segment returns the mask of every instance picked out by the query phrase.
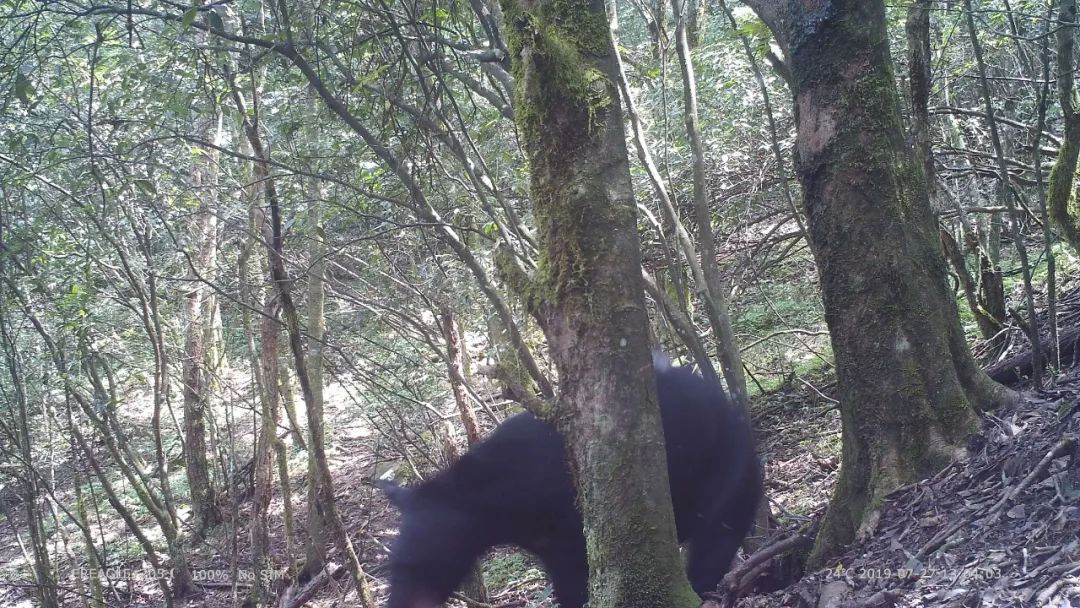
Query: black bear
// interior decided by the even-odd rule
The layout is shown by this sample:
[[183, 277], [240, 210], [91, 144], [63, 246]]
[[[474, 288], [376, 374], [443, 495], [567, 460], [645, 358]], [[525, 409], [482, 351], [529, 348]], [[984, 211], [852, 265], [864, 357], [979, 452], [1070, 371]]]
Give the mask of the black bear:
[[[379, 485], [402, 513], [400, 533], [392, 548], [389, 562], [390, 608], [430, 608], [442, 605], [461, 583], [474, 564], [487, 550], [498, 545], [517, 545], [536, 556], [547, 573], [561, 608], [581, 608], [588, 600], [588, 572], [582, 520], [576, 504], [576, 493], [566, 460], [563, 441], [554, 427], [526, 412], [509, 418], [446, 470], [413, 489], [382, 481]], [[679, 541], [688, 545], [688, 578], [698, 595], [715, 590], [751, 525], [763, 483], [749, 425], [716, 384], [694, 374], [688, 367], [673, 367], [658, 358], [656, 380], [667, 449], [668, 472]]]

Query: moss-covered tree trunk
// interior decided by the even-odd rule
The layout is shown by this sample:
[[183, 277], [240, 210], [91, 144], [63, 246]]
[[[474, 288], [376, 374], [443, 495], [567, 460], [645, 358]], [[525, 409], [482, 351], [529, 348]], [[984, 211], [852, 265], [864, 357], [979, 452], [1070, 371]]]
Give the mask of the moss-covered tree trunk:
[[502, 270], [523, 297], [545, 333], [559, 376], [561, 389], [553, 411], [542, 412], [562, 430], [580, 498], [589, 564], [591, 608], [680, 608], [699, 605], [687, 581], [677, 545], [667, 477], [664, 441], [651, 366], [636, 217], [617, 82], [617, 70], [603, 0], [502, 0], [509, 35], [517, 101], [514, 110], [530, 164], [532, 201], [540, 235], [541, 259], [531, 283], [502, 263]]
[[771, 28], [786, 53], [792, 70], [798, 133], [795, 153], [798, 173], [803, 186], [809, 237], [819, 269], [826, 318], [836, 359], [842, 418], [842, 471], [811, 560], [817, 566], [856, 535], [873, 530], [884, 495], [900, 485], [927, 476], [963, 452], [967, 435], [976, 428], [975, 410], [997, 406], [1010, 395], [977, 369], [964, 341], [953, 296], [945, 280], [945, 265], [922, 169], [905, 142], [886, 30], [883, 0], [834, 0], [809, 3], [798, 0], [753, 0], [748, 2]]
[[1064, 25], [1057, 31], [1057, 44], [1058, 66], [1056, 71], [1058, 79], [1057, 85], [1060, 104], [1065, 125], [1063, 140], [1049, 177], [1047, 196], [1049, 216], [1073, 249], [1080, 253], [1080, 213], [1077, 209], [1075, 194], [1073, 187], [1080, 149], [1080, 114], [1076, 110], [1074, 100], [1074, 69], [1075, 25], [1077, 14], [1077, 0], [1062, 0], [1059, 10], [1059, 21]]

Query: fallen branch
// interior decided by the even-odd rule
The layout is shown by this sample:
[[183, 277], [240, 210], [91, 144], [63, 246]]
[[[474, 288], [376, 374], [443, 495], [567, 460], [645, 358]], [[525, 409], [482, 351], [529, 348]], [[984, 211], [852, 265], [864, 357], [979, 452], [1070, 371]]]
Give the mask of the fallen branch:
[[736, 599], [751, 586], [756, 579], [767, 569], [771, 560], [778, 556], [789, 553], [812, 543], [817, 533], [820, 521], [815, 521], [806, 531], [797, 533], [772, 543], [758, 550], [724, 576], [717, 592], [705, 594], [706, 601], [702, 604], [703, 608], [727, 607], [734, 606]]
[[994, 519], [999, 517], [1007, 504], [1022, 492], [1040, 479], [1049, 467], [1052, 461], [1069, 453], [1074, 449], [1075, 441], [1071, 438], [1064, 438], [1050, 450], [1029, 474], [1015, 487], [1011, 489], [996, 503], [991, 507], [979, 510], [955, 522], [936, 534], [915, 553], [915, 559], [921, 560], [938, 549], [951, 537], [957, 532], [985, 513], [989, 513]]
[[1062, 439], [1045, 455], [1031, 472], [1016, 486], [1010, 490], [996, 503], [991, 507], [989, 512], [994, 520], [998, 519], [1007, 505], [1021, 493], [1044, 476], [1053, 460], [1069, 454], [1075, 449], [1075, 439], [1068, 437]]
[[[1025, 378], [1031, 377], [1033, 372], [1032, 353], [1029, 349], [988, 367], [985, 371], [990, 378], [1002, 384], [1013, 385]], [[1062, 360], [1075, 356], [1080, 340], [1080, 329], [1072, 329], [1060, 335], [1058, 348]], [[1044, 369], [1050, 361], [1056, 359], [1052, 348], [1046, 348], [1040, 358], [1040, 366]]]
[[293, 587], [283, 593], [278, 602], [279, 608], [299, 608], [311, 599], [318, 591], [332, 580], [343, 578], [347, 574], [346, 569], [337, 564], [330, 563], [301, 588], [297, 590]]

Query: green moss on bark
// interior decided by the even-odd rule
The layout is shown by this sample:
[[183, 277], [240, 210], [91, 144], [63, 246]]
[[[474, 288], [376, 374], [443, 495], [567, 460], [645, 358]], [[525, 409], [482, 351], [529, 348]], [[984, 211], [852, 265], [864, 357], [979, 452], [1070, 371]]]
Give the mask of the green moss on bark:
[[[568, 0], [540, 3], [532, 10], [524, 10], [515, 2], [504, 0], [502, 6], [508, 24], [507, 33], [509, 46], [513, 56], [522, 60], [513, 62], [512, 69], [516, 92], [515, 118], [526, 142], [539, 141], [540, 137], [555, 137], [560, 141], [577, 142], [578, 146], [564, 146], [568, 152], [587, 143], [605, 121], [607, 111], [612, 107], [612, 84], [595, 65], [594, 58], [607, 55], [610, 51], [610, 38], [606, 19], [588, 8], [586, 3]], [[571, 161], [573, 155], [569, 154], [565, 161]], [[529, 150], [531, 155], [540, 150]]]
[[[554, 245], [542, 249], [534, 281], [524, 295], [533, 312], [573, 291], [588, 299], [589, 291], [585, 259], [591, 259], [594, 250], [603, 250], [608, 244], [577, 234], [584, 213], [615, 213], [617, 206], [589, 205], [588, 201], [604, 201], [606, 196], [601, 185], [579, 166], [581, 158], [597, 145], [610, 111], [616, 101], [617, 89], [597, 66], [597, 60], [611, 53], [607, 19], [584, 2], [569, 0], [556, 0], [523, 8], [518, 3], [503, 1], [503, 9], [508, 25], [508, 40], [512, 55], [516, 96], [515, 117], [527, 150], [532, 172], [532, 195], [542, 239]], [[582, 201], [582, 205], [565, 205], [561, 201]], [[545, 142], [559, 142], [555, 147]]]
[[[689, 608], [698, 604], [687, 583], [677, 547], [664, 457], [663, 440], [652, 375], [639, 373], [648, 366], [648, 324], [641, 277], [637, 223], [608, 25], [602, 0], [503, 0], [515, 87], [515, 114], [530, 167], [531, 195], [541, 252], [534, 275], [515, 282], [545, 334], [560, 377], [560, 394], [550, 417], [566, 439], [570, 463], [579, 490], [593, 586], [590, 605], [599, 608], [623, 606]], [[500, 274], [513, 274], [512, 260], [505, 256], [499, 260]]]
[[1077, 208], [1074, 185], [1078, 156], [1080, 156], [1080, 118], [1074, 117], [1066, 126], [1066, 133], [1048, 180], [1047, 201], [1049, 216], [1075, 251], [1080, 252], [1080, 212]]
[[971, 402], [987, 392], [962, 339], [953, 297], [944, 278], [945, 265], [922, 166], [912, 155], [905, 140], [886, 33], [884, 2], [847, 0], [822, 4], [784, 3], [791, 11], [769, 23], [790, 56], [799, 124], [795, 163], [805, 194], [808, 234], [820, 270], [824, 306], [835, 352], [843, 426], [843, 461], [837, 487], [811, 557], [811, 567], [820, 566], [844, 544], [875, 528], [886, 494], [900, 485], [931, 475], [959, 454], [976, 420]]

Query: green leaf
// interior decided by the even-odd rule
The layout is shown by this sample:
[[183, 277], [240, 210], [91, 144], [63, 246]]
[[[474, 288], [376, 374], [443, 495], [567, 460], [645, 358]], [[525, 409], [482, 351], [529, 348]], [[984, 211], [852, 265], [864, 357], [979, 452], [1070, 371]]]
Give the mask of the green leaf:
[[360, 76], [357, 80], [357, 85], [362, 86], [370, 83], [376, 80], [391, 67], [389, 64], [381, 64], [374, 69]]
[[27, 105], [31, 104], [31, 99], [35, 91], [28, 78], [21, 72], [17, 72], [15, 78], [14, 91], [17, 98], [23, 103]]
[[186, 11], [183, 16], [181, 22], [181, 26], [186, 29], [190, 27], [198, 13], [198, 6], [194, 6]]
[[136, 186], [146, 194], [152, 196], [157, 194], [156, 186], [151, 180], [145, 179], [135, 179], [134, 182]]

